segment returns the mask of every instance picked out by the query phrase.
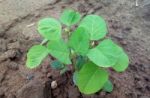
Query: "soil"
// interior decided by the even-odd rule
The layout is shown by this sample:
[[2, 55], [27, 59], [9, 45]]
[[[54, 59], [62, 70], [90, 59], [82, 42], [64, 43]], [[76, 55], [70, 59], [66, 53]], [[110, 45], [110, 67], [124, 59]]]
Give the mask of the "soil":
[[[138, 0], [138, 6], [136, 6], [135, 0], [47, 0], [43, 1], [39, 0], [22, 0], [0, 0], [0, 39], [0, 98], [150, 98], [150, 28], [150, 0]], [[61, 11], [65, 8], [73, 8], [81, 12], [83, 16], [87, 14], [96, 14], [104, 17], [108, 24], [109, 32], [109, 36], [115, 41], [123, 47], [128, 54], [130, 58], [130, 63], [129, 67], [125, 72], [121, 73], [117, 73], [113, 71], [110, 72], [110, 77], [114, 85], [114, 89], [112, 93], [108, 93], [101, 91], [95, 94], [91, 95], [85, 95], [80, 93], [78, 89], [74, 84], [71, 76], [73, 72], [69, 71], [60, 77], [59, 71], [52, 70], [49, 65], [51, 61], [47, 58], [41, 65], [40, 67], [32, 70], [30, 70], [25, 67], [26, 55], [27, 51], [32, 45], [40, 43], [42, 39], [40, 35], [37, 33], [36, 28], [37, 21], [45, 17], [53, 17], [58, 18]], [[51, 88], [51, 82], [55, 80], [57, 84], [55, 88]]]

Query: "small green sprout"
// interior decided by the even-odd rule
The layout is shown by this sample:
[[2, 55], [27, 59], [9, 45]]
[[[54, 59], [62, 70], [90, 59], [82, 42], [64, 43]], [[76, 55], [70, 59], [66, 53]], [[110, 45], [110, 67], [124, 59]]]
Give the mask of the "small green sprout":
[[[109, 79], [108, 67], [109, 68], [111, 68], [118, 72], [122, 72], [126, 70], [128, 66], [129, 62], [129, 59], [127, 55], [122, 48], [115, 43], [109, 38], [104, 37], [106, 36], [108, 32], [107, 25], [105, 21], [102, 17], [95, 15], [89, 15], [85, 16], [81, 21], [81, 17], [80, 13], [70, 9], [66, 9], [61, 15], [60, 18], [60, 22], [57, 20], [53, 18], [46, 18], [39, 21], [38, 26], [38, 31], [44, 39], [43, 40], [40, 45], [35, 45], [30, 48], [27, 54], [27, 58], [26, 65], [29, 69], [35, 68], [40, 65], [40, 64], [43, 60], [45, 58], [49, 55], [56, 59], [50, 64], [52, 68], [61, 70], [62, 74], [63, 73], [68, 70], [67, 69], [67, 65], [72, 65], [74, 69], [73, 80], [75, 84], [79, 89], [81, 93], [88, 94], [92, 94], [97, 92], [102, 89], [103, 90], [107, 92], [111, 92], [113, 89], [113, 85]], [[61, 23], [64, 25], [62, 29], [62, 27]]]

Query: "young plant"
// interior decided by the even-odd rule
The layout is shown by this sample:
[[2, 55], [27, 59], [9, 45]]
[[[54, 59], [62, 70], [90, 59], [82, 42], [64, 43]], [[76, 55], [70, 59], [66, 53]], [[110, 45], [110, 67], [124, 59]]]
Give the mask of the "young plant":
[[[111, 68], [118, 72], [122, 72], [127, 68], [129, 63], [129, 59], [127, 55], [122, 48], [115, 43], [110, 39], [105, 37], [108, 32], [107, 27], [107, 25], [105, 21], [102, 17], [95, 15], [89, 15], [85, 16], [80, 22], [81, 17], [80, 13], [70, 9], [66, 9], [61, 15], [59, 23], [56, 19], [52, 18], [46, 18], [39, 21], [38, 26], [38, 31], [44, 39], [42, 43], [39, 45], [35, 45], [31, 47], [27, 54], [27, 57], [26, 66], [31, 69], [36, 67], [39, 66], [43, 59], [50, 54], [50, 55], [56, 59], [55, 61], [54, 61], [50, 64], [52, 68], [56, 69], [60, 69], [62, 73], [66, 71], [67, 69], [67, 65], [72, 65], [74, 68], [73, 80], [76, 85], [82, 93], [87, 94], [92, 94], [98, 92], [101, 88], [105, 91], [110, 92], [113, 90], [113, 86], [111, 82], [108, 77], [109, 77], [108, 68]], [[64, 26], [63, 25], [64, 29], [62, 31], [62, 27], [60, 23], [61, 22]], [[78, 23], [78, 25], [74, 25]], [[78, 27], [75, 29], [73, 28]]]

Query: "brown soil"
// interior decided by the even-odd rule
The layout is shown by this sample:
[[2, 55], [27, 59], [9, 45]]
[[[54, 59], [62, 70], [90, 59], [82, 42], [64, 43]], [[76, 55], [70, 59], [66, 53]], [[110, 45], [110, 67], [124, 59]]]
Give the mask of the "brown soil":
[[[55, 2], [43, 5], [39, 7], [34, 10], [15, 18], [14, 17], [9, 21], [2, 21], [0, 25], [0, 98], [150, 98], [150, 41], [150, 6], [150, 2], [147, 0], [142, 0], [139, 2], [139, 6], [135, 6], [135, 1], [131, 0], [54, 0]], [[74, 84], [71, 75], [73, 73], [69, 71], [60, 77], [59, 72], [50, 68], [49, 64], [51, 61], [47, 58], [38, 69], [30, 70], [25, 67], [26, 55], [27, 51], [33, 44], [37, 44], [41, 42], [42, 38], [38, 34], [36, 30], [36, 22], [40, 19], [45, 17], [52, 16], [58, 18], [59, 14], [65, 8], [73, 8], [79, 11], [84, 15], [93, 13], [101, 16], [105, 18], [108, 23], [109, 27], [110, 37], [118, 43], [125, 49], [128, 54], [130, 58], [130, 63], [129, 67], [126, 71], [122, 73], [110, 72], [110, 77], [114, 85], [114, 89], [112, 93], [106, 93], [102, 91], [92, 95], [85, 95], [80, 93], [78, 89]], [[57, 88], [53, 89], [51, 87], [51, 82], [57, 80]], [[0, 4], [6, 1], [2, 0], [0, 0]], [[5, 17], [9, 18], [7, 15]]]

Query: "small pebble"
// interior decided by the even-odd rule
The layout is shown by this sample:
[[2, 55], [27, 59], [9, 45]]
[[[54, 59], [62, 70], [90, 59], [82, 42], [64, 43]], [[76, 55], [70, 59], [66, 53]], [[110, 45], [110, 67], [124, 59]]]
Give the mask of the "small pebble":
[[57, 82], [56, 81], [52, 81], [51, 84], [51, 88], [53, 89], [57, 88]]

